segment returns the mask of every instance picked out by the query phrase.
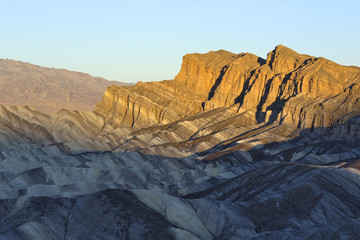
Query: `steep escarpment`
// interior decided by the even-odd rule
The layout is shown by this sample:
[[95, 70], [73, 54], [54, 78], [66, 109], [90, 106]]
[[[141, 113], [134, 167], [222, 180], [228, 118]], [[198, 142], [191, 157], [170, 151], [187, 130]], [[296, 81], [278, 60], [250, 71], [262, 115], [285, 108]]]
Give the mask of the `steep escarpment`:
[[[267, 65], [261, 67], [256, 71], [270, 73], [264, 80], [265, 84], [260, 94], [261, 100], [256, 103], [257, 113], [257, 121], [262, 122], [275, 121], [291, 123], [296, 126], [302, 126], [303, 128], [318, 127], [329, 127], [346, 115], [358, 110], [358, 108], [348, 109], [349, 104], [357, 104], [355, 91], [360, 82], [360, 68], [342, 66], [322, 58], [316, 58], [298, 54], [293, 51], [282, 46], [278, 46], [274, 51], [269, 53], [267, 61]], [[324, 121], [317, 121], [304, 123], [302, 116], [306, 115], [314, 115], [319, 112], [316, 110], [321, 108], [323, 116], [328, 119]], [[253, 92], [249, 92], [243, 101], [254, 97]], [[259, 81], [260, 77], [254, 81]], [[335, 104], [338, 109], [334, 109]], [[339, 109], [343, 109], [338, 113]]]
[[[328, 60], [298, 53], [284, 46], [280, 45], [269, 53], [266, 60], [249, 53], [234, 54], [222, 50], [205, 54], [189, 54], [184, 56], [181, 70], [174, 80], [152, 83], [140, 83], [135, 86], [127, 87], [112, 87], [107, 90], [102, 101], [96, 105], [95, 112], [106, 118], [107, 123], [118, 126], [126, 126], [145, 127], [160, 123], [165, 124], [199, 112], [234, 105], [238, 105], [238, 112], [255, 111], [253, 118], [259, 123], [285, 122], [295, 127], [309, 128], [320, 127], [329, 127], [348, 119], [350, 115], [356, 115], [359, 103], [357, 98], [360, 81], [360, 68], [342, 66]], [[334, 101], [337, 108], [333, 109]]]

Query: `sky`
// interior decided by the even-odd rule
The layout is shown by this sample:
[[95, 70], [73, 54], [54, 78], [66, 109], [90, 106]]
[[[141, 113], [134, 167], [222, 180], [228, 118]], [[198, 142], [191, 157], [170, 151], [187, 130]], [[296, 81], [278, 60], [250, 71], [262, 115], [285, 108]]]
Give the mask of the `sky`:
[[46, 67], [63, 68], [122, 82], [155, 81], [173, 79], [180, 70], [183, 55], [190, 53], [204, 53], [221, 49], [236, 53], [249, 52], [264, 58], [279, 43], [299, 52], [319, 57], [324, 57], [343, 65], [360, 66], [360, 1], [356, 0], [342, 1], [324, 0], [284, 1], [274, 0], [270, 1], [190, 0], [175, 1], [163, 0], [141, 1], [105, 0], [101, 1], [65, 0], [31, 0], [0, 0], [0, 58], [18, 60]]

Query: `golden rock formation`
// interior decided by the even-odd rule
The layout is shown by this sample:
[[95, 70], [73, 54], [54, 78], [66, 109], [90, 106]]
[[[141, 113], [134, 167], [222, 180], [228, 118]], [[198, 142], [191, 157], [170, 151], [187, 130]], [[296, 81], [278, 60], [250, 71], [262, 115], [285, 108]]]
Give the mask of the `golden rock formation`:
[[205, 54], [189, 54], [184, 56], [181, 70], [174, 80], [146, 83], [140, 82], [134, 86], [117, 87], [113, 86], [107, 89], [101, 102], [96, 105], [95, 112], [105, 118], [106, 122], [114, 126], [146, 127], [158, 124], [165, 124], [204, 111], [226, 106], [238, 105], [238, 113], [250, 110], [255, 112], [253, 117], [256, 122], [261, 123], [284, 122], [296, 127], [306, 128], [323, 127], [330, 127], [334, 124], [347, 120], [353, 115], [360, 111], [359, 99], [360, 93], [360, 68], [339, 65], [324, 58], [318, 58], [298, 53], [284, 46], [280, 45], [269, 53], [266, 60], [249, 53], [235, 54], [222, 50]]

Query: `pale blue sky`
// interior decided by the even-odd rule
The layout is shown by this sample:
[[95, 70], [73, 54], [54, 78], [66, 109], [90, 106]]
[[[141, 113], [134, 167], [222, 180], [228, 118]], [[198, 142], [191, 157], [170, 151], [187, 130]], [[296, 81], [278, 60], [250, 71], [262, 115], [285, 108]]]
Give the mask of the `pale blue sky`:
[[353, 65], [360, 66], [360, 0], [349, 1], [317, 0], [307, 1], [232, 1], [228, 0], [216, 1], [207, 0], [157, 1], [131, 1], [111, 0], [95, 1], [72, 0], [54, 1], [21, 0], [4, 1], [0, 0], [0, 58], [8, 58], [32, 63], [40, 66], [62, 68], [89, 73], [94, 76], [100, 76], [110, 80], [129, 82], [171, 79], [179, 72], [183, 54], [197, 52], [203, 53], [212, 50], [224, 49], [235, 53], [250, 52], [263, 57], [277, 45], [282, 44], [302, 53], [324, 57], [344, 65]]

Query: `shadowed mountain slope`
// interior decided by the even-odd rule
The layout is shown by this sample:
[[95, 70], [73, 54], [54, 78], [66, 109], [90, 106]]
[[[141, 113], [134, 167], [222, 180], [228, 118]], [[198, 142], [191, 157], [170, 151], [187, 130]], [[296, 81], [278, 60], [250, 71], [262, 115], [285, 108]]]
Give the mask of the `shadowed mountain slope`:
[[[331, 129], [326, 128], [306, 129], [298, 132], [284, 123], [260, 124], [251, 122], [252, 114], [238, 113], [236, 107], [211, 110], [169, 124], [137, 130], [132, 128], [113, 129], [96, 127], [103, 124], [100, 117], [90, 116], [85, 113], [64, 111], [51, 115], [37, 116], [36, 110], [28, 108], [3, 107], [1, 117], [2, 140], [0, 155], [0, 205], [2, 209], [0, 237], [30, 239], [59, 239], [86, 236], [90, 239], [106, 238], [111, 239], [136, 239], [146, 236], [150, 239], [172, 238], [179, 239], [276, 239], [283, 238], [300, 239], [348, 237], [349, 239], [358, 237], [360, 212], [359, 171], [357, 165], [360, 158], [358, 128], [349, 133], [346, 122]], [[355, 118], [352, 123], [360, 123]]]

